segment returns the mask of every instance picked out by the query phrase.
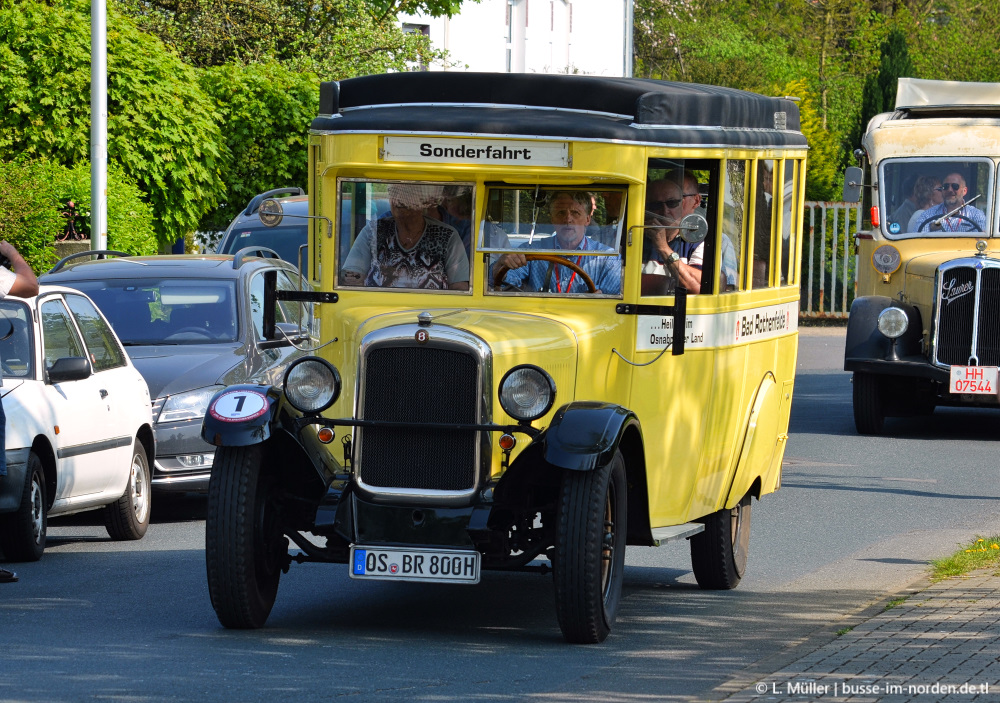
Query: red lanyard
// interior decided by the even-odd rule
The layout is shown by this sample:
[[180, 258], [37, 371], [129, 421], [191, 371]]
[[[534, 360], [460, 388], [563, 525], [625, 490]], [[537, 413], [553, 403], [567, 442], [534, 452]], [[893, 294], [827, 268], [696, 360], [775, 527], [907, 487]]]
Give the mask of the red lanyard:
[[[565, 292], [560, 288], [560, 276], [559, 272], [560, 264], [555, 264], [555, 273], [557, 293]], [[573, 271], [573, 273], [567, 284], [566, 292], [569, 292], [576, 275], [576, 271]], [[582, 255], [579, 255], [576, 263], [578, 267], [582, 259]]]

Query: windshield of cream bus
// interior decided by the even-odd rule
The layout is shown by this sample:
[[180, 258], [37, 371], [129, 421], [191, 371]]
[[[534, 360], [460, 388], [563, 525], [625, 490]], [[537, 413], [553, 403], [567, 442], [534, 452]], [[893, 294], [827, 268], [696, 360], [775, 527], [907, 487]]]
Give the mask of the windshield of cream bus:
[[539, 185], [525, 186], [492, 186], [487, 189], [486, 215], [479, 232], [479, 249], [491, 254], [487, 286], [492, 292], [556, 295], [621, 295], [622, 261], [618, 253], [624, 229], [626, 188], [571, 188]]
[[994, 165], [989, 159], [924, 158], [886, 160], [880, 165], [881, 174], [879, 186], [880, 208], [883, 230], [890, 239], [920, 237], [989, 236], [993, 217]]

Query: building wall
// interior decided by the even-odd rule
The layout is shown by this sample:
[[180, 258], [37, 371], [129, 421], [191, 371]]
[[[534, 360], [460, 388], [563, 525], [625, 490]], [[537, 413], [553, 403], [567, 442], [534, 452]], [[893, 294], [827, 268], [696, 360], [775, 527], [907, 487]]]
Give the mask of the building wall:
[[632, 0], [483, 0], [479, 3], [467, 2], [462, 5], [461, 13], [452, 18], [435, 18], [416, 15], [399, 17], [403, 24], [428, 34], [434, 47], [449, 51], [451, 64], [447, 66], [433, 65], [428, 70], [503, 72], [573, 73], [610, 76], [631, 75], [631, 30]]

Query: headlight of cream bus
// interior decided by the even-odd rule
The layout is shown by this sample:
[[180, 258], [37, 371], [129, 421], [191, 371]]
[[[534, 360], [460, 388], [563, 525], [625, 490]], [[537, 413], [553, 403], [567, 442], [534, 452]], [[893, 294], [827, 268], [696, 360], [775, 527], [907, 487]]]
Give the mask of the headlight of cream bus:
[[334, 403], [340, 394], [342, 385], [340, 374], [334, 366], [325, 360], [317, 357], [304, 357], [291, 364], [285, 373], [284, 382], [284, 395], [294, 408], [304, 413], [320, 413]]
[[877, 324], [879, 331], [889, 339], [897, 339], [905, 333], [908, 327], [908, 319], [906, 314], [902, 309], [894, 307], [890, 307], [885, 309], [879, 314]]
[[512, 368], [502, 379], [499, 386], [499, 399], [501, 406], [506, 413], [519, 422], [530, 422], [546, 414], [552, 406], [555, 398], [555, 385], [551, 378], [544, 370], [532, 365], [523, 365]]

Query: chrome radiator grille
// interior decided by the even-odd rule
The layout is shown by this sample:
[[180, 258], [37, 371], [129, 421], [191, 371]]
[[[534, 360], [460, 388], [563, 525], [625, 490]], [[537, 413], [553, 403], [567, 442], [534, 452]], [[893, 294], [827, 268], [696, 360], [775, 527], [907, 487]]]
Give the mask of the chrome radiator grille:
[[968, 365], [972, 359], [977, 365], [990, 366], [1000, 366], [1000, 326], [996, 325], [1000, 317], [1000, 268], [977, 262], [942, 269], [939, 278], [939, 287], [937, 300], [936, 363], [951, 365]]
[[[474, 354], [428, 346], [385, 345], [370, 348], [365, 355], [359, 410], [362, 418], [368, 421], [473, 424], [479, 422], [477, 400], [479, 395], [478, 362]], [[476, 487], [478, 470], [477, 431], [419, 428], [382, 428], [368, 426], [358, 433], [357, 464], [358, 477], [368, 488], [443, 491], [467, 491]]]

